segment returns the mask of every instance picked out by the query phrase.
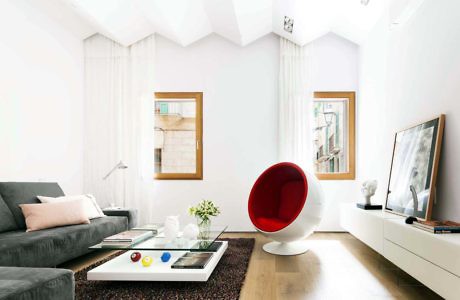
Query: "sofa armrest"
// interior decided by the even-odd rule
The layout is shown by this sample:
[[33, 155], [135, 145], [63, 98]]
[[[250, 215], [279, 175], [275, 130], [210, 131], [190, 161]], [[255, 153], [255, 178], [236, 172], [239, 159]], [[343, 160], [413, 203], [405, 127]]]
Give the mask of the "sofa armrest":
[[130, 229], [137, 226], [138, 225], [138, 221], [137, 210], [135, 209], [123, 209], [125, 208], [119, 209], [112, 209], [106, 208], [108, 209], [103, 209], [103, 213], [108, 216], [122, 216], [127, 217], [128, 221], [128, 229]]

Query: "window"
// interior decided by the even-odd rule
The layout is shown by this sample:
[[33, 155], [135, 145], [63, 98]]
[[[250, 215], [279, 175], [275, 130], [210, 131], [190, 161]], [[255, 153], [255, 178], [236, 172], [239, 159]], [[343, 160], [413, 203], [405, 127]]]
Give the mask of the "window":
[[155, 94], [155, 126], [154, 130], [155, 138], [155, 147], [154, 151], [155, 159], [155, 179], [202, 179], [203, 175], [202, 157], [203, 153], [202, 148], [202, 103], [203, 93], [199, 92], [159, 92]]
[[315, 173], [319, 179], [328, 180], [355, 179], [355, 92], [314, 92], [314, 163]]

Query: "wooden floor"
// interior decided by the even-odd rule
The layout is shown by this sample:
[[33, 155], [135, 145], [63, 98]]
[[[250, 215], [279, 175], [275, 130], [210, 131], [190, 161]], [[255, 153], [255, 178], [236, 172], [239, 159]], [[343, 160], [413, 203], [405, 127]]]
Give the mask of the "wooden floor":
[[[406, 299], [441, 299], [441, 298], [351, 235], [346, 233], [315, 233], [308, 240], [311, 249], [303, 255], [285, 257], [268, 254], [262, 250], [262, 245], [270, 240], [257, 233], [226, 233], [224, 237], [232, 238], [247, 237], [254, 237], [256, 242], [248, 270], [246, 280], [241, 293], [241, 299], [261, 299], [265, 300], [274, 299]], [[109, 252], [88, 255], [70, 263], [65, 266], [76, 271], [96, 261], [109, 254]]]

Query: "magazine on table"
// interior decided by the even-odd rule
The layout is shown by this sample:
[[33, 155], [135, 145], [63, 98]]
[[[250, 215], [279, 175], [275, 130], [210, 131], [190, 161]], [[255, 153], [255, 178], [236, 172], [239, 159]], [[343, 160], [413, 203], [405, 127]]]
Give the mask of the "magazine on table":
[[211, 259], [213, 255], [213, 253], [205, 252], [188, 252], [178, 259], [172, 264], [171, 268], [182, 269], [201, 269], [205, 268], [205, 267]]

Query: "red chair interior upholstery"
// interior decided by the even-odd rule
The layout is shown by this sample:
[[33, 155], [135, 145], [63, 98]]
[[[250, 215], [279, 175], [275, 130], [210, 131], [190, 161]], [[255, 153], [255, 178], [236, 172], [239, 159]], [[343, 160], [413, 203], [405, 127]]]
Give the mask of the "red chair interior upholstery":
[[293, 222], [302, 210], [306, 200], [308, 190], [308, 186], [306, 178], [301, 168], [292, 163], [279, 163], [269, 168], [258, 178], [251, 191], [248, 204], [248, 210], [250, 218], [253, 224], [259, 229], [266, 232], [273, 232], [281, 230]]

